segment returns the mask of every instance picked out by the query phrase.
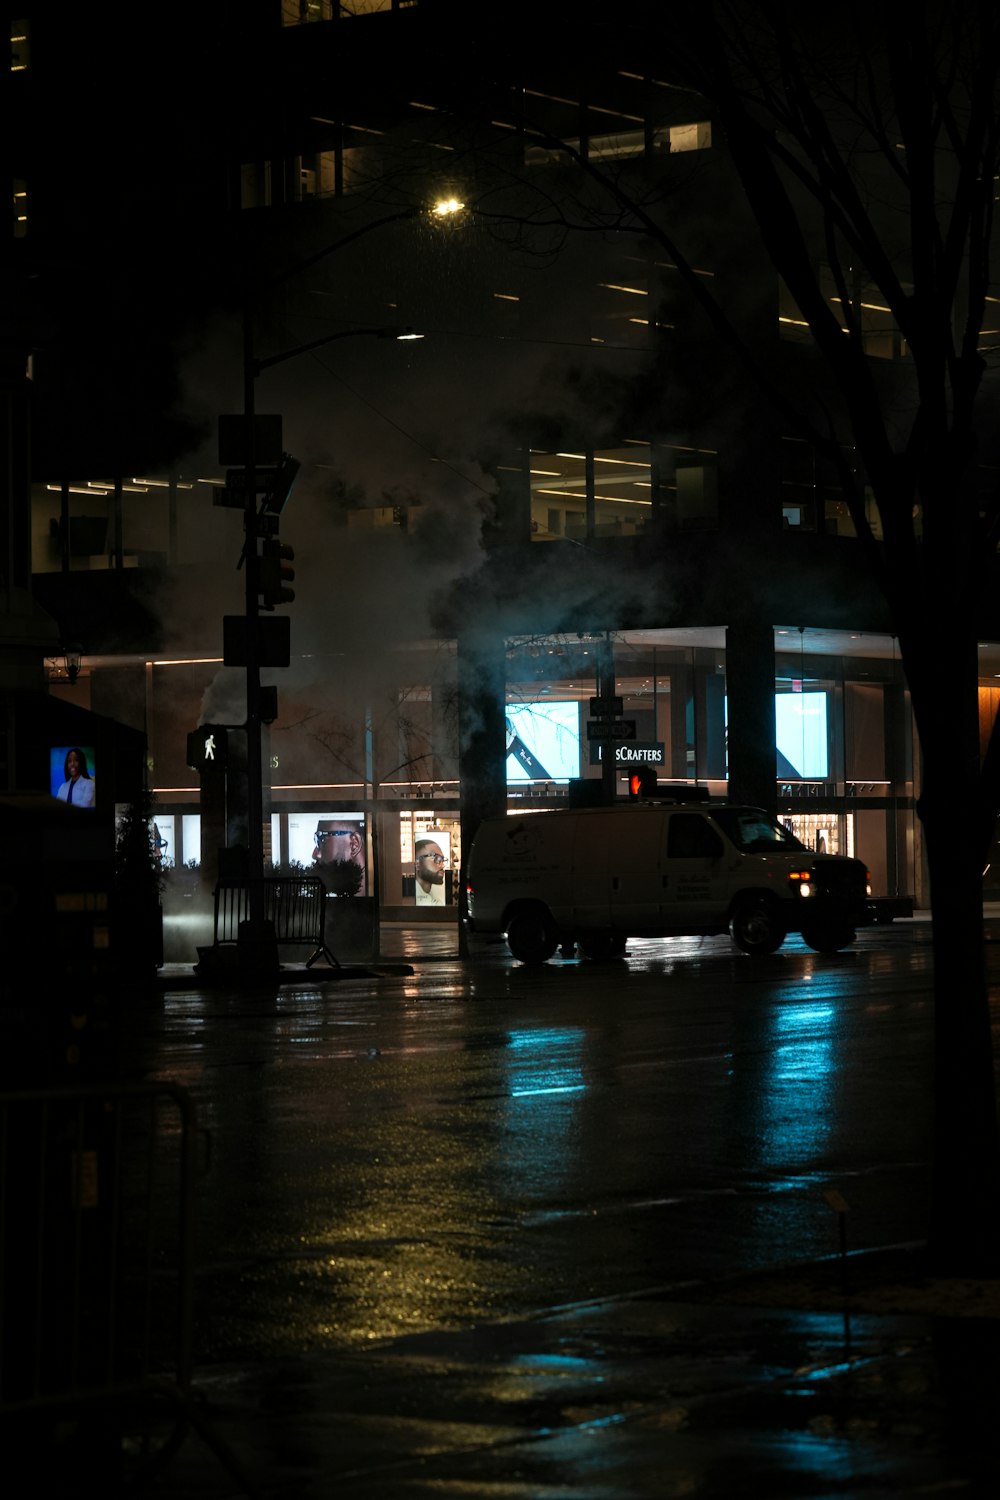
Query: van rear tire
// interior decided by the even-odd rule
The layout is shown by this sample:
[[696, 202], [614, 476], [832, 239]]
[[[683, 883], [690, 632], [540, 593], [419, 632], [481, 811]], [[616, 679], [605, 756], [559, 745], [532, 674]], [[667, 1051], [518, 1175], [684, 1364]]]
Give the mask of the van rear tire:
[[734, 943], [743, 951], [752, 956], [767, 955], [777, 950], [785, 939], [787, 931], [777, 912], [767, 898], [748, 896], [738, 901], [732, 913], [730, 924], [730, 935]]
[[554, 955], [559, 942], [559, 933], [554, 920], [545, 906], [533, 905], [517, 909], [508, 921], [506, 937], [508, 947], [514, 959], [526, 965], [543, 965]]

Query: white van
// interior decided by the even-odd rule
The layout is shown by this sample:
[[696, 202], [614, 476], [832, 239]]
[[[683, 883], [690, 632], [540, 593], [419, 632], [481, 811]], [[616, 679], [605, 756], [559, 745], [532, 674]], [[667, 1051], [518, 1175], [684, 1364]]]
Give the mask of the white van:
[[869, 874], [858, 859], [811, 852], [763, 810], [726, 804], [651, 802], [531, 813], [487, 819], [476, 832], [467, 866], [468, 926], [475, 933], [504, 933], [512, 955], [526, 965], [546, 962], [560, 946], [574, 942], [592, 960], [622, 956], [628, 936], [707, 935], [727, 933], [749, 955], [776, 951], [788, 932], [797, 932], [816, 951], [833, 952], [853, 942], [856, 927], [875, 921]]

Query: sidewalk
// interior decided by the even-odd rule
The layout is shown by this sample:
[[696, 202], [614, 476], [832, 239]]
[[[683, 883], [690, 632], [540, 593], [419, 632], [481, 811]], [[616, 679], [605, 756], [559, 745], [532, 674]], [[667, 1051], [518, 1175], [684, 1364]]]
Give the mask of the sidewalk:
[[212, 1500], [239, 1494], [319, 1500], [334, 1495], [396, 1500], [445, 1494], [471, 1497], [667, 1500], [683, 1496], [792, 1500], [823, 1495], [883, 1497], [952, 1491], [983, 1497], [1000, 1492], [1000, 1466], [994, 1437], [1000, 1363], [1000, 1320], [786, 1309], [713, 1299], [711, 1287], [664, 1287], [636, 1296], [560, 1308], [536, 1319], [418, 1335], [359, 1350], [315, 1354], [289, 1363], [203, 1370], [197, 1383], [202, 1412], [242, 1473], [243, 1484], [194, 1430], [190, 1432], [162, 1475], [143, 1481], [136, 1494]]
[[[317, 983], [334, 982], [348, 978], [411, 974], [413, 961], [459, 961], [459, 933], [455, 924], [409, 924], [385, 922], [380, 925], [380, 950], [378, 960], [373, 960], [355, 953], [334, 953], [340, 967], [333, 967], [323, 959], [308, 967], [306, 958], [282, 959], [278, 980], [279, 984], [299, 983], [306, 977]], [[202, 972], [193, 961], [164, 963], [157, 972], [157, 987], [162, 990], [190, 989], [221, 982]], [[223, 951], [236, 963], [235, 945], [230, 945]], [[299, 948], [299, 954], [308, 955], [308, 948]], [[239, 981], [234, 969], [234, 983]]]

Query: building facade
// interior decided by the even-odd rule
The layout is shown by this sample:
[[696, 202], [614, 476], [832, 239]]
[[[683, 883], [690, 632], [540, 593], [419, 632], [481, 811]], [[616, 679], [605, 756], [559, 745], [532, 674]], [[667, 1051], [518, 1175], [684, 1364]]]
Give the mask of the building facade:
[[[277, 866], [320, 863], [341, 834], [359, 852], [365, 890], [387, 916], [446, 921], [460, 912], [462, 855], [478, 818], [503, 806], [551, 807], [587, 777], [621, 793], [638, 756], [665, 777], [772, 808], [810, 847], [859, 855], [871, 866], [876, 894], [927, 900], [916, 812], [921, 772], [892, 622], [857, 540], [836, 476], [767, 398], [697, 299], [699, 277], [782, 392], [820, 389], [824, 374], [802, 318], [757, 245], [716, 120], [699, 97], [620, 53], [597, 58], [580, 37], [547, 42], [512, 25], [505, 6], [486, 6], [475, 22], [451, 5], [386, 3], [351, 6], [269, 4], [212, 8], [190, 70], [176, 14], [158, 71], [181, 67], [145, 153], [126, 152], [136, 182], [118, 181], [110, 213], [136, 253], [126, 298], [107, 259], [86, 244], [97, 215], [86, 194], [122, 139], [122, 121], [92, 120], [69, 193], [59, 165], [34, 145], [51, 110], [69, 116], [75, 89], [54, 18], [39, 10], [12, 51], [25, 132], [20, 263], [26, 281], [41, 271], [43, 294], [20, 340], [32, 359], [29, 403], [37, 410], [25, 497], [33, 606], [55, 623], [45, 658], [48, 690], [145, 732], [164, 863], [212, 869], [198, 771], [188, 764], [187, 735], [203, 723], [240, 732], [247, 718], [246, 680], [223, 656], [223, 619], [246, 611], [240, 500], [217, 437], [220, 415], [281, 413], [281, 444], [300, 464], [276, 525], [296, 555], [290, 665], [262, 672], [277, 699], [263, 726], [264, 855]], [[906, 388], [907, 351], [889, 316], [857, 287], [878, 380]], [[1000, 625], [983, 621], [980, 700], [985, 736], [995, 714]], [[109, 299], [102, 321], [79, 312], [54, 334], [46, 321], [90, 279]], [[623, 200], [669, 218], [686, 256], [687, 276]], [[441, 850], [444, 880], [426, 887], [415, 854], [425, 838]], [[107, 342], [95, 391], [80, 343]], [[94, 65], [125, 78], [123, 39]], [[67, 647], [82, 657], [72, 685], [65, 670]], [[63, 265], [54, 246], [72, 229]]]

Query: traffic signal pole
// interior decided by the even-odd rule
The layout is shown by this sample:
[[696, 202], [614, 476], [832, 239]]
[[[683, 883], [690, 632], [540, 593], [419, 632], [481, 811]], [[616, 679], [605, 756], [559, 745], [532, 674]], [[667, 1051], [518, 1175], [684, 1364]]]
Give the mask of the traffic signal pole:
[[[615, 697], [615, 679], [613, 650], [609, 632], [605, 632], [605, 637], [598, 645], [598, 668], [597, 677], [598, 697], [610, 703]], [[601, 752], [602, 798], [604, 805], [611, 806], [616, 802], [618, 773], [616, 759], [616, 741], [610, 738], [604, 741]]]
[[245, 956], [248, 973], [265, 973], [278, 969], [277, 945], [272, 929], [265, 928], [263, 876], [263, 797], [259, 611], [259, 570], [256, 489], [257, 465], [255, 423], [255, 389], [256, 369], [254, 361], [252, 295], [246, 295], [243, 319], [244, 444], [244, 486], [246, 657], [247, 805], [249, 926], [241, 935], [241, 949]]
[[[257, 375], [264, 369], [339, 339], [364, 334], [395, 338], [420, 337], [411, 331], [373, 328], [343, 330], [258, 360], [254, 346], [254, 310], [256, 293], [262, 290], [249, 278], [244, 289], [242, 328], [243, 360], [243, 398], [246, 660], [247, 806], [247, 871], [249, 898], [249, 920], [241, 932], [241, 949], [246, 958], [246, 973], [256, 975], [278, 972], [278, 954], [273, 929], [264, 919], [264, 819], [262, 751], [260, 605], [261, 564], [258, 554], [259, 531], [257, 509], [258, 452], [256, 442], [255, 383]], [[419, 216], [419, 209], [406, 209], [369, 223], [268, 279], [266, 286], [273, 287], [317, 263], [344, 246], [389, 223]]]

